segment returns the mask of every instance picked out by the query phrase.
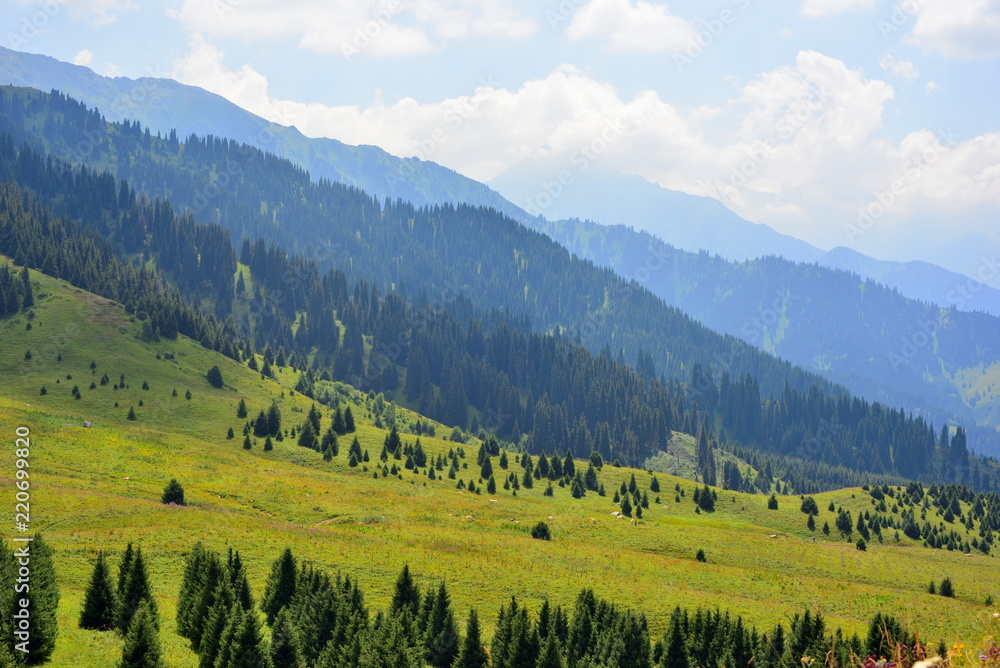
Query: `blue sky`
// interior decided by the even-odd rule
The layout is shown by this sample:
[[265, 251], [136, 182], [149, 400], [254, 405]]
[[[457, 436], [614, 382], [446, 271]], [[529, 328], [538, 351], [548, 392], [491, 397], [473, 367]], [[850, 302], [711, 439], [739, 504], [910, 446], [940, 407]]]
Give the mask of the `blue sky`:
[[308, 135], [379, 145], [397, 155], [420, 155], [484, 181], [533, 156], [573, 154], [603, 135], [611, 137], [598, 158], [669, 188], [716, 197], [747, 218], [827, 248], [843, 244], [890, 259], [925, 258], [944, 248], [1000, 245], [1000, 60], [1000, 0], [726, 0], [658, 2], [651, 0], [375, 0], [9, 0], [0, 6], [3, 46], [77, 62], [109, 76], [167, 76], [212, 90], [273, 121], [295, 125]]

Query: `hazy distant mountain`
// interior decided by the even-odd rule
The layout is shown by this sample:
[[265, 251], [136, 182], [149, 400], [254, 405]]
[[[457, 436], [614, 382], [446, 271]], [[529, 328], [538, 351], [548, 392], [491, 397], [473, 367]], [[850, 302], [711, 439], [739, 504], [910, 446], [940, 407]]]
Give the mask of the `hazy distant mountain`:
[[[625, 175], [599, 162], [591, 163], [583, 172], [567, 160], [557, 157], [522, 161], [488, 182], [510, 201], [534, 214], [536, 207], [544, 217], [550, 220], [577, 218], [607, 225], [621, 224], [646, 231], [681, 249], [692, 251], [707, 250], [728, 259], [738, 261], [769, 255], [778, 255], [793, 261], [815, 261], [823, 255], [823, 251], [801, 240], [779, 233], [766, 225], [751, 223], [730, 210], [717, 200], [669, 190], [635, 175]], [[569, 178], [558, 179], [561, 173]]]
[[375, 146], [354, 146], [332, 139], [307, 137], [296, 129], [267, 121], [213, 93], [168, 79], [148, 78], [133, 79], [103, 77], [85, 67], [65, 63], [47, 56], [24, 53], [0, 47], [0, 83], [35, 88], [46, 92], [56, 89], [97, 109], [110, 121], [130, 119], [164, 135], [175, 129], [181, 140], [192, 134], [231, 138], [285, 158], [310, 171], [312, 176], [356, 186], [379, 198], [400, 198], [417, 205], [459, 202], [492, 207], [523, 222], [526, 215], [490, 188], [433, 162], [398, 158]]
[[903, 295], [943, 306], [953, 306], [965, 311], [982, 311], [1000, 317], [1000, 290], [984, 285], [966, 276], [926, 262], [916, 261], [902, 263], [874, 259], [845, 247], [837, 247], [822, 256], [816, 262], [825, 267], [845, 270], [876, 281], [898, 290]]
[[[693, 253], [676, 249], [653, 236], [621, 226], [606, 226], [575, 220], [543, 223], [543, 230], [575, 254], [637, 281], [656, 295], [714, 330], [736, 337], [847, 387], [856, 394], [916, 411], [939, 423], [943, 415], [996, 428], [1000, 422], [1000, 318], [983, 313], [963, 313], [905, 297], [900, 292], [852, 272], [770, 257], [735, 263], [705, 252]], [[831, 255], [846, 260], [857, 255], [850, 252]], [[940, 275], [957, 276], [933, 266]], [[884, 263], [891, 274], [894, 263]]]

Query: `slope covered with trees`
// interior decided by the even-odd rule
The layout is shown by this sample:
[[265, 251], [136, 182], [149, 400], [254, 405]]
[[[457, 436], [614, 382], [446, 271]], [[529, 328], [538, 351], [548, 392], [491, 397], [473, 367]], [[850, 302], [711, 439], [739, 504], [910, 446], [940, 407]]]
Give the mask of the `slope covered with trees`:
[[[293, 255], [260, 239], [243, 238], [239, 258], [250, 272], [240, 271], [234, 286], [235, 256], [227, 231], [216, 224], [197, 223], [189, 213], [177, 215], [169, 201], [144, 197], [108, 173], [70, 167], [8, 137], [0, 139], [0, 176], [28, 187], [35, 195], [26, 199], [14, 185], [4, 190], [6, 218], [0, 250], [20, 262], [127, 304], [144, 321], [148, 338], [185, 334], [234, 359], [257, 365], [255, 350], [264, 350], [262, 373], [286, 355], [306, 371], [296, 389], [310, 395], [317, 380], [335, 378], [363, 389], [397, 394], [436, 420], [476, 433], [484, 428], [533, 453], [590, 453], [636, 465], [664, 446], [675, 430], [700, 438], [707, 449], [744, 447], [774, 455], [770, 471], [802, 491], [862, 482], [871, 474], [967, 483], [990, 490], [998, 483], [994, 466], [969, 457], [964, 435], [941, 436], [921, 418], [811, 386], [807, 391], [795, 386], [809, 377], [795, 370], [772, 399], [764, 388], [782, 375], [712, 377], [697, 359], [727, 342], [667, 308], [659, 312], [676, 326], [657, 337], [658, 347], [671, 349], [679, 373], [690, 364], [689, 383], [657, 372], [654, 353], [638, 352], [635, 372], [607, 347], [596, 356], [564, 334], [537, 334], [508, 309], [484, 312], [463, 290], [438, 301], [419, 295], [410, 302], [402, 289], [379, 292], [380, 275], [352, 283], [353, 259], [339, 258], [346, 268], [325, 271], [317, 261]], [[482, 235], [529, 235], [486, 211], [453, 211], [454, 225], [472, 218]], [[174, 138], [153, 139], [132, 126], [101, 126], [109, 134], [131, 133], [154, 154], [182, 150]], [[447, 267], [448, 244], [429, 229], [414, 253], [430, 238], [427, 263]], [[14, 119], [48, 98], [28, 93], [10, 97], [7, 118]], [[69, 110], [48, 116], [51, 127], [76, 114], [91, 124], [102, 122], [71, 101], [52, 97]], [[749, 365], [778, 371], [788, 366], [753, 350]], [[379, 209], [382, 228], [390, 229], [394, 210], [422, 216], [400, 203]], [[332, 202], [363, 202], [361, 193], [344, 193]], [[560, 251], [548, 243], [552, 271], [561, 264]], [[714, 467], [705, 463], [701, 478], [715, 484]], [[653, 299], [648, 294], [624, 287], [630, 298]], [[344, 212], [327, 219], [346, 226]], [[103, 140], [91, 128], [94, 146]], [[46, 207], [69, 219], [55, 219]], [[582, 276], [606, 276], [588, 269]], [[312, 187], [304, 174], [303, 192]]]

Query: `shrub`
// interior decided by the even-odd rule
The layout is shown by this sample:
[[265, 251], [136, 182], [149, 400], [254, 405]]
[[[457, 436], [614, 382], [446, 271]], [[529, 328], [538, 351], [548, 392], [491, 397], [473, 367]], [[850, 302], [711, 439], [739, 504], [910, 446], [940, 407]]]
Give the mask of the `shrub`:
[[543, 521], [539, 521], [531, 530], [531, 535], [533, 539], [551, 541], [551, 533], [547, 524]]
[[172, 478], [166, 486], [160, 501], [164, 504], [170, 504], [185, 505], [184, 495], [184, 491], [182, 486], [176, 479]]
[[697, 552], [696, 556], [696, 560], [699, 562], [706, 563], [707, 561], [706, 555], [703, 549], [699, 549]]
[[224, 384], [223, 376], [218, 366], [214, 364], [206, 375], [206, 377], [211, 386], [217, 388], [222, 388]]

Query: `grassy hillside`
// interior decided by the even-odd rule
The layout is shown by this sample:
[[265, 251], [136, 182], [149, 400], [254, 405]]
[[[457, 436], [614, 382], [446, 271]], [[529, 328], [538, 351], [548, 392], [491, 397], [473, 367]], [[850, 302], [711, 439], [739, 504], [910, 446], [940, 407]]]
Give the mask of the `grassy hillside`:
[[[300, 557], [359, 578], [371, 609], [385, 608], [394, 576], [407, 562], [423, 586], [445, 577], [457, 609], [478, 608], [489, 636], [499, 605], [513, 595], [536, 608], [546, 596], [554, 603], [571, 604], [581, 586], [646, 612], [658, 637], [675, 605], [724, 607], [762, 628], [783, 621], [806, 607], [824, 612], [830, 625], [860, 633], [875, 612], [893, 613], [927, 640], [972, 643], [987, 633], [986, 595], [1000, 599], [1000, 565], [995, 558], [920, 548], [905, 538], [896, 546], [890, 530], [863, 553], [845, 539], [807, 530], [799, 499], [779, 497], [779, 510], [767, 510], [767, 498], [719, 491], [715, 513], [695, 513], [693, 482], [658, 474], [661, 491], [637, 524], [613, 516], [612, 492], [634, 473], [641, 489], [649, 491], [650, 473], [605, 466], [599, 476], [609, 495], [572, 499], [568, 488], [556, 487], [553, 499], [543, 496], [544, 482], [536, 481], [534, 488], [477, 495], [455, 489], [456, 481], [402, 471], [402, 480], [372, 476], [386, 431], [372, 427], [366, 396], [350, 392], [360, 443], [372, 456], [368, 468], [347, 466], [348, 437], [340, 439], [340, 455], [329, 462], [287, 439], [265, 454], [258, 442], [249, 452], [242, 449], [242, 422], [234, 413], [242, 397], [253, 414], [276, 400], [286, 428], [301, 424], [312, 401], [289, 390], [296, 373], [283, 369], [280, 384], [184, 339], [151, 343], [139, 339], [140, 324], [114, 304], [32, 271], [36, 303], [32, 312], [0, 319], [0, 415], [11, 439], [16, 426], [32, 430], [33, 529], [42, 531], [54, 547], [61, 594], [59, 643], [52, 666], [108, 667], [120, 651], [119, 637], [75, 628], [84, 590], [97, 550], [110, 550], [113, 564], [128, 541], [139, 543], [148, 557], [164, 625], [162, 635], [170, 666], [196, 666], [196, 657], [174, 631], [173, 619], [184, 556], [199, 539], [212, 549], [239, 548], [258, 598], [270, 565], [287, 544]], [[831, 501], [855, 513], [872, 506], [870, 497], [859, 489], [817, 495], [819, 527], [836, 517], [826, 508]], [[185, 485], [188, 507], [162, 506], [158, 497], [171, 476]], [[927, 595], [927, 582], [947, 576], [956, 583], [957, 599]], [[459, 478], [479, 484], [476, 445], [469, 445]], [[552, 542], [532, 541], [528, 531], [537, 520], [547, 520], [554, 534]], [[226, 387], [213, 390], [203, 375], [213, 364], [221, 367]], [[421, 437], [425, 449], [434, 456], [456, 446], [452, 442]], [[0, 488], [12, 494], [11, 476], [0, 470]], [[696, 550], [705, 549], [708, 563], [695, 561]], [[323, 427], [330, 423], [330, 409], [323, 408]], [[511, 471], [523, 473], [511, 457]], [[125, 418], [133, 406], [138, 419]], [[229, 426], [238, 436], [227, 441]]]

